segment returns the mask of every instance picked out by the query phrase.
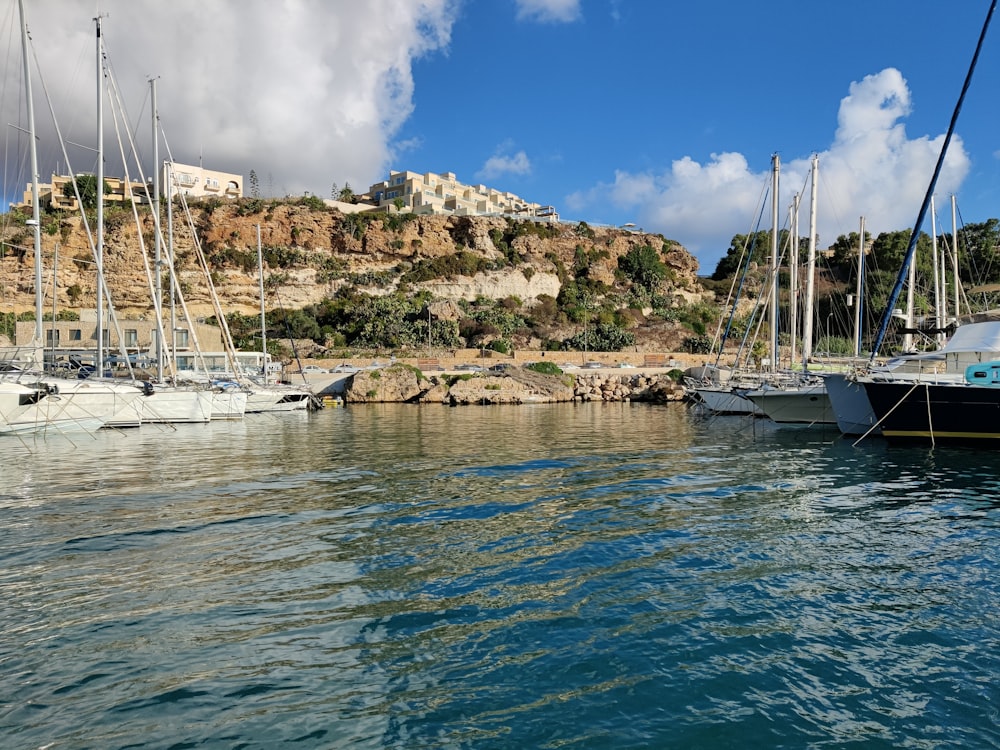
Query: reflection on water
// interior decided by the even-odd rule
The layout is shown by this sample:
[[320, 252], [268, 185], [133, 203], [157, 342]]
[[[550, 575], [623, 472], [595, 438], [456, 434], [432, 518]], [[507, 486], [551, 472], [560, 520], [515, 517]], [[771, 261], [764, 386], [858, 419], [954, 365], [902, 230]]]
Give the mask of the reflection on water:
[[777, 428], [746, 419], [697, 420], [685, 407], [587, 404], [508, 407], [366, 406], [223, 423], [102, 432], [78, 440], [1, 441], [0, 613], [5, 624], [0, 659], [9, 695], [0, 702], [0, 745], [14, 747], [275, 747], [679, 747], [845, 745], [996, 746], [996, 601], [998, 469], [974, 451], [889, 448], [876, 440], [856, 447], [821, 430]]

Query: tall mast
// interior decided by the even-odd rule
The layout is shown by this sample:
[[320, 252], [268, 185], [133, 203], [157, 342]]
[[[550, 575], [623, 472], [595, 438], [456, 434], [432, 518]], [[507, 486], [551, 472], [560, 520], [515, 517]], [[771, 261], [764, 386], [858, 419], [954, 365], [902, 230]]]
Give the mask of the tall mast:
[[806, 294], [803, 333], [803, 371], [807, 371], [813, 348], [813, 320], [815, 277], [816, 243], [817, 204], [818, 180], [818, 155], [814, 155], [812, 161], [809, 249], [808, 253], [806, 277]]
[[176, 293], [175, 284], [175, 269], [172, 201], [174, 180], [172, 168], [172, 162], [166, 161], [164, 165], [164, 175], [167, 188], [167, 200], [168, 248], [167, 252], [169, 267], [170, 290], [169, 294], [170, 302], [170, 344], [169, 348], [171, 359], [171, 371], [176, 375], [177, 370], [176, 341], [176, 328], [177, 324], [175, 302]]
[[769, 370], [773, 372], [777, 369], [779, 347], [778, 340], [778, 257], [779, 253], [778, 226], [779, 199], [778, 199], [780, 160], [778, 154], [773, 154], [772, 159], [772, 226], [771, 249], [771, 288], [770, 311], [770, 357]]
[[18, 0], [18, 5], [21, 24], [22, 46], [27, 114], [28, 119], [32, 201], [32, 220], [35, 282], [35, 320], [34, 345], [40, 347], [43, 337], [42, 321], [43, 315], [43, 290], [41, 248], [39, 182], [33, 101], [29, 63], [27, 24], [25, 18], [22, 0]]
[[931, 195], [930, 208], [931, 232], [932, 258], [932, 272], [934, 280], [935, 328], [941, 328], [943, 316], [942, 309], [942, 289], [943, 269], [939, 267], [937, 235], [934, 197]]
[[789, 329], [791, 334], [790, 341], [790, 363], [794, 363], [797, 358], [798, 305], [799, 290], [798, 285], [798, 220], [800, 197], [797, 192], [793, 199], [790, 221], [789, 262], [790, 287], [789, 291], [790, 301], [789, 307], [790, 311]]
[[104, 369], [103, 324], [103, 243], [104, 239], [103, 198], [104, 173], [103, 138], [103, 54], [101, 32], [101, 16], [94, 18], [96, 29], [97, 93], [97, 162], [96, 185], [97, 200], [96, 221], [96, 249], [95, 253], [97, 284], [96, 314], [97, 320], [96, 332], [97, 342], [95, 370], [99, 375], [103, 375]]
[[865, 261], [864, 257], [865, 237], [865, 219], [863, 215], [860, 220], [857, 277], [854, 316], [854, 357], [859, 359], [861, 350], [862, 298], [864, 287], [864, 277]]
[[[156, 79], [152, 78], [150, 82], [151, 94], [153, 174], [153, 189], [152, 202], [154, 226], [154, 307], [157, 318], [159, 331], [163, 331], [162, 298], [162, 277], [160, 211], [160, 172], [158, 152], [158, 113], [156, 93]], [[157, 365], [157, 382], [162, 382], [164, 374], [163, 367], [163, 344], [162, 335], [157, 335], [155, 356]]]
[[261, 229], [259, 224], [257, 224], [257, 247], [260, 295], [260, 312], [263, 366], [263, 384], [268, 386], [268, 371], [265, 310], [264, 285], [261, 239]]
[[956, 323], [961, 314], [960, 305], [960, 284], [958, 260], [957, 228], [956, 217], [956, 199], [954, 194], [951, 195], [952, 239], [951, 248], [953, 271], [954, 295], [954, 305], [955, 319]]

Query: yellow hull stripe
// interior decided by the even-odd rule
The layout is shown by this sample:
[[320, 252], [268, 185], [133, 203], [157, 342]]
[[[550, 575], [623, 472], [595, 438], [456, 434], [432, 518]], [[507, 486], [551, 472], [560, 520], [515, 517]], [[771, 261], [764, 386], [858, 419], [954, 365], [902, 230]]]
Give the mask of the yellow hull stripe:
[[936, 438], [986, 439], [991, 439], [1000, 440], [1000, 432], [975, 432], [953, 431], [908, 430], [883, 430], [882, 432], [885, 437], [907, 437]]

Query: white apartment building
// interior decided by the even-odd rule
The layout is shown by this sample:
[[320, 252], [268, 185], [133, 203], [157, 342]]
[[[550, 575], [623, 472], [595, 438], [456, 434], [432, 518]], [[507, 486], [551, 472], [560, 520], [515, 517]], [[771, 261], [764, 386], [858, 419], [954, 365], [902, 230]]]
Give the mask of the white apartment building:
[[403, 208], [418, 214], [449, 213], [459, 215], [499, 215], [557, 221], [559, 217], [552, 206], [528, 202], [513, 193], [498, 190], [482, 185], [466, 185], [458, 181], [454, 173], [419, 173], [408, 171], [390, 171], [389, 180], [371, 185], [367, 194], [375, 204], [381, 207], [393, 206], [401, 199]]
[[169, 163], [164, 166], [162, 182], [165, 194], [170, 197], [181, 194], [189, 198], [196, 198], [214, 196], [236, 199], [242, 197], [243, 176], [239, 175], [204, 169], [203, 167], [176, 163]]

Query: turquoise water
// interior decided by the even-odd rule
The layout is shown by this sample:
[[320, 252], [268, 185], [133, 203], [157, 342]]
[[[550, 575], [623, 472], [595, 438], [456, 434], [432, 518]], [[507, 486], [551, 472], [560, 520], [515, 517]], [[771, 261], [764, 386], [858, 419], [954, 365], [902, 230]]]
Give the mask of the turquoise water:
[[170, 429], [158, 427], [36, 442], [0, 441], [0, 748], [896, 748], [999, 747], [998, 571], [1000, 567], [1000, 469], [994, 453], [850, 443], [820, 430], [777, 428], [741, 419], [698, 420], [685, 406], [587, 404], [509, 407], [363, 406]]

